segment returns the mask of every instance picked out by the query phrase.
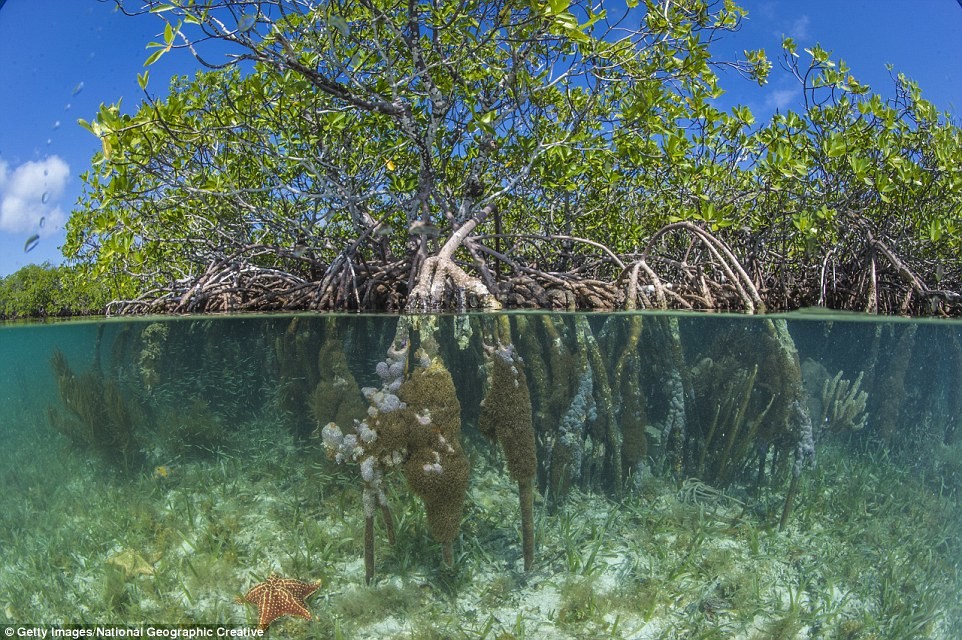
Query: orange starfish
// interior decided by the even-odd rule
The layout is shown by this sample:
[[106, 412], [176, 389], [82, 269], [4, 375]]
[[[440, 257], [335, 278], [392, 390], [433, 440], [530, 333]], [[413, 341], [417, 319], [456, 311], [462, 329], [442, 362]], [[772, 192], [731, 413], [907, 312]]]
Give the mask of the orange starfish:
[[243, 598], [239, 598], [238, 602], [244, 602], [256, 605], [259, 612], [259, 629], [264, 630], [276, 619], [285, 615], [292, 615], [311, 620], [312, 616], [306, 607], [305, 599], [313, 593], [321, 586], [321, 582], [304, 582], [294, 579], [281, 578], [272, 573], [267, 580], [252, 587]]

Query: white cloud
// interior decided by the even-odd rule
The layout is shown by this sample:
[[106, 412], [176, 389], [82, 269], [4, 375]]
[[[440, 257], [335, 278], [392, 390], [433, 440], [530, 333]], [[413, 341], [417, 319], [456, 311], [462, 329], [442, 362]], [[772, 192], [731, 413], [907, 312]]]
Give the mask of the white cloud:
[[793, 21], [786, 34], [797, 41], [806, 40], [809, 38], [809, 34], [810, 18], [807, 16], [801, 16]]
[[765, 104], [768, 108], [780, 110], [784, 110], [789, 107], [797, 105], [800, 101], [800, 91], [796, 88], [778, 89], [772, 91], [766, 98]]
[[70, 176], [70, 169], [66, 162], [58, 156], [54, 155], [40, 161], [29, 161], [11, 169], [5, 161], [0, 161], [0, 231], [15, 233], [38, 233], [42, 236], [50, 235], [62, 227], [66, 219], [66, 213], [57, 205]]
[[807, 46], [806, 41], [810, 40], [810, 28], [811, 20], [809, 16], [805, 15], [796, 18], [785, 28], [785, 21], [779, 21], [776, 26], [781, 29], [772, 31], [771, 34], [779, 43], [786, 37], [792, 37], [800, 46]]
[[[776, 15], [775, 5], [774, 2], [763, 2], [758, 5], [760, 6], [754, 8], [753, 11], [758, 11], [761, 16], [767, 19], [773, 19]], [[749, 16], [753, 15], [750, 11]]]

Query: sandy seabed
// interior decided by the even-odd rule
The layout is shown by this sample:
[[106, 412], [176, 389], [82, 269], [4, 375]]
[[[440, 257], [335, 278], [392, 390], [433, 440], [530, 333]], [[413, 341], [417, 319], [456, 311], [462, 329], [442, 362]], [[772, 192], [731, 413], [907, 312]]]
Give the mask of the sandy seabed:
[[270, 626], [271, 637], [324, 638], [490, 639], [699, 638], [753, 639], [792, 638], [957, 638], [962, 627], [962, 526], [958, 494], [937, 491], [884, 461], [848, 457], [840, 447], [822, 447], [817, 467], [806, 473], [795, 515], [785, 531], [777, 531], [784, 490], [764, 490], [756, 497], [737, 487], [722, 492], [697, 482], [645, 477], [619, 499], [576, 490], [561, 499], [536, 504], [536, 565], [529, 573], [522, 570], [517, 492], [496, 455], [474, 440], [467, 444], [474, 468], [453, 568], [442, 567], [440, 547], [429, 538], [422, 508], [398, 476], [390, 486], [398, 542], [391, 547], [378, 523], [376, 580], [364, 584], [362, 508], [356, 470], [334, 467], [317, 445], [295, 445], [280, 425], [267, 419], [240, 426], [221, 450], [186, 459], [165, 459], [162, 449], [148, 451], [148, 468], [126, 476], [108, 471], [100, 461], [73, 450], [38, 417], [33, 424], [6, 433], [0, 455], [0, 619], [8, 623], [77, 624], [256, 624], [256, 610], [234, 599], [271, 573], [324, 583], [307, 601], [314, 620], [283, 617]]

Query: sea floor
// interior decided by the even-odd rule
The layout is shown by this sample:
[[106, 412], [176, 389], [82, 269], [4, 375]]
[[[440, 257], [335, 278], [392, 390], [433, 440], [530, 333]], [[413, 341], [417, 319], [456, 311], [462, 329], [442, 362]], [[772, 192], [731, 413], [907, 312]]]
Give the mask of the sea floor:
[[536, 567], [522, 572], [517, 493], [495, 452], [471, 441], [472, 478], [453, 570], [442, 566], [440, 548], [428, 535], [421, 506], [397, 477], [391, 498], [398, 540], [390, 547], [382, 529], [377, 530], [377, 578], [370, 587], [364, 583], [362, 505], [355, 471], [328, 463], [319, 445], [297, 445], [278, 423], [266, 418], [237, 426], [219, 451], [166, 460], [163, 449], [150, 450], [145, 471], [125, 475], [106, 470], [102, 462], [72, 450], [38, 415], [19, 430], [0, 431], [0, 623], [73, 624], [195, 624], [257, 625], [256, 610], [234, 600], [271, 573], [324, 584], [308, 601], [313, 620], [283, 617], [270, 626], [271, 637], [322, 638], [491, 639], [701, 638], [736, 639], [819, 638], [856, 639], [958, 638], [962, 632], [962, 522], [959, 492], [938, 491], [881, 456], [848, 457], [837, 448], [823, 447], [816, 467], [807, 471], [793, 518], [784, 532], [777, 530], [784, 488], [753, 496], [737, 487], [723, 492], [699, 483], [646, 477], [620, 499], [579, 491], [536, 507]]

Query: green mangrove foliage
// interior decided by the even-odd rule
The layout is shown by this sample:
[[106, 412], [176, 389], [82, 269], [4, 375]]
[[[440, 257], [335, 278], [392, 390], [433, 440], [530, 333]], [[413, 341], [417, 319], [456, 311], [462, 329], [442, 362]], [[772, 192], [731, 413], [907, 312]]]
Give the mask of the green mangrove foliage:
[[764, 83], [773, 67], [763, 51], [748, 52], [744, 62], [718, 61], [709, 47], [724, 32], [737, 29], [746, 12], [731, 1], [631, 2], [619, 7], [589, 2], [496, 0], [425, 4], [272, 0], [240, 12], [232, 1], [116, 0], [127, 14], [152, 14], [165, 22], [163, 42], [153, 43], [148, 63], [186, 48], [207, 63], [233, 52], [222, 68], [173, 80], [162, 98], [145, 72], [140, 79], [146, 98], [139, 106], [106, 105], [85, 125], [103, 146], [84, 175], [85, 191], [68, 224], [65, 253], [90, 275], [110, 277], [116, 297], [144, 296], [127, 311], [337, 308], [386, 309], [512, 305], [554, 308], [659, 306], [762, 309], [816, 304], [873, 311], [957, 312], [960, 306], [962, 219], [962, 132], [909, 79], [897, 75], [893, 96], [874, 93], [822, 47], [799, 51], [791, 39], [784, 42], [782, 70], [797, 77], [803, 106], [759, 123], [745, 105], [721, 111], [725, 67]]
[[56, 316], [102, 314], [110, 300], [111, 286], [102, 280], [82, 278], [87, 269], [70, 266], [52, 266], [45, 263], [41, 265], [28, 265], [5, 277], [0, 278], [0, 319], [41, 318]]

